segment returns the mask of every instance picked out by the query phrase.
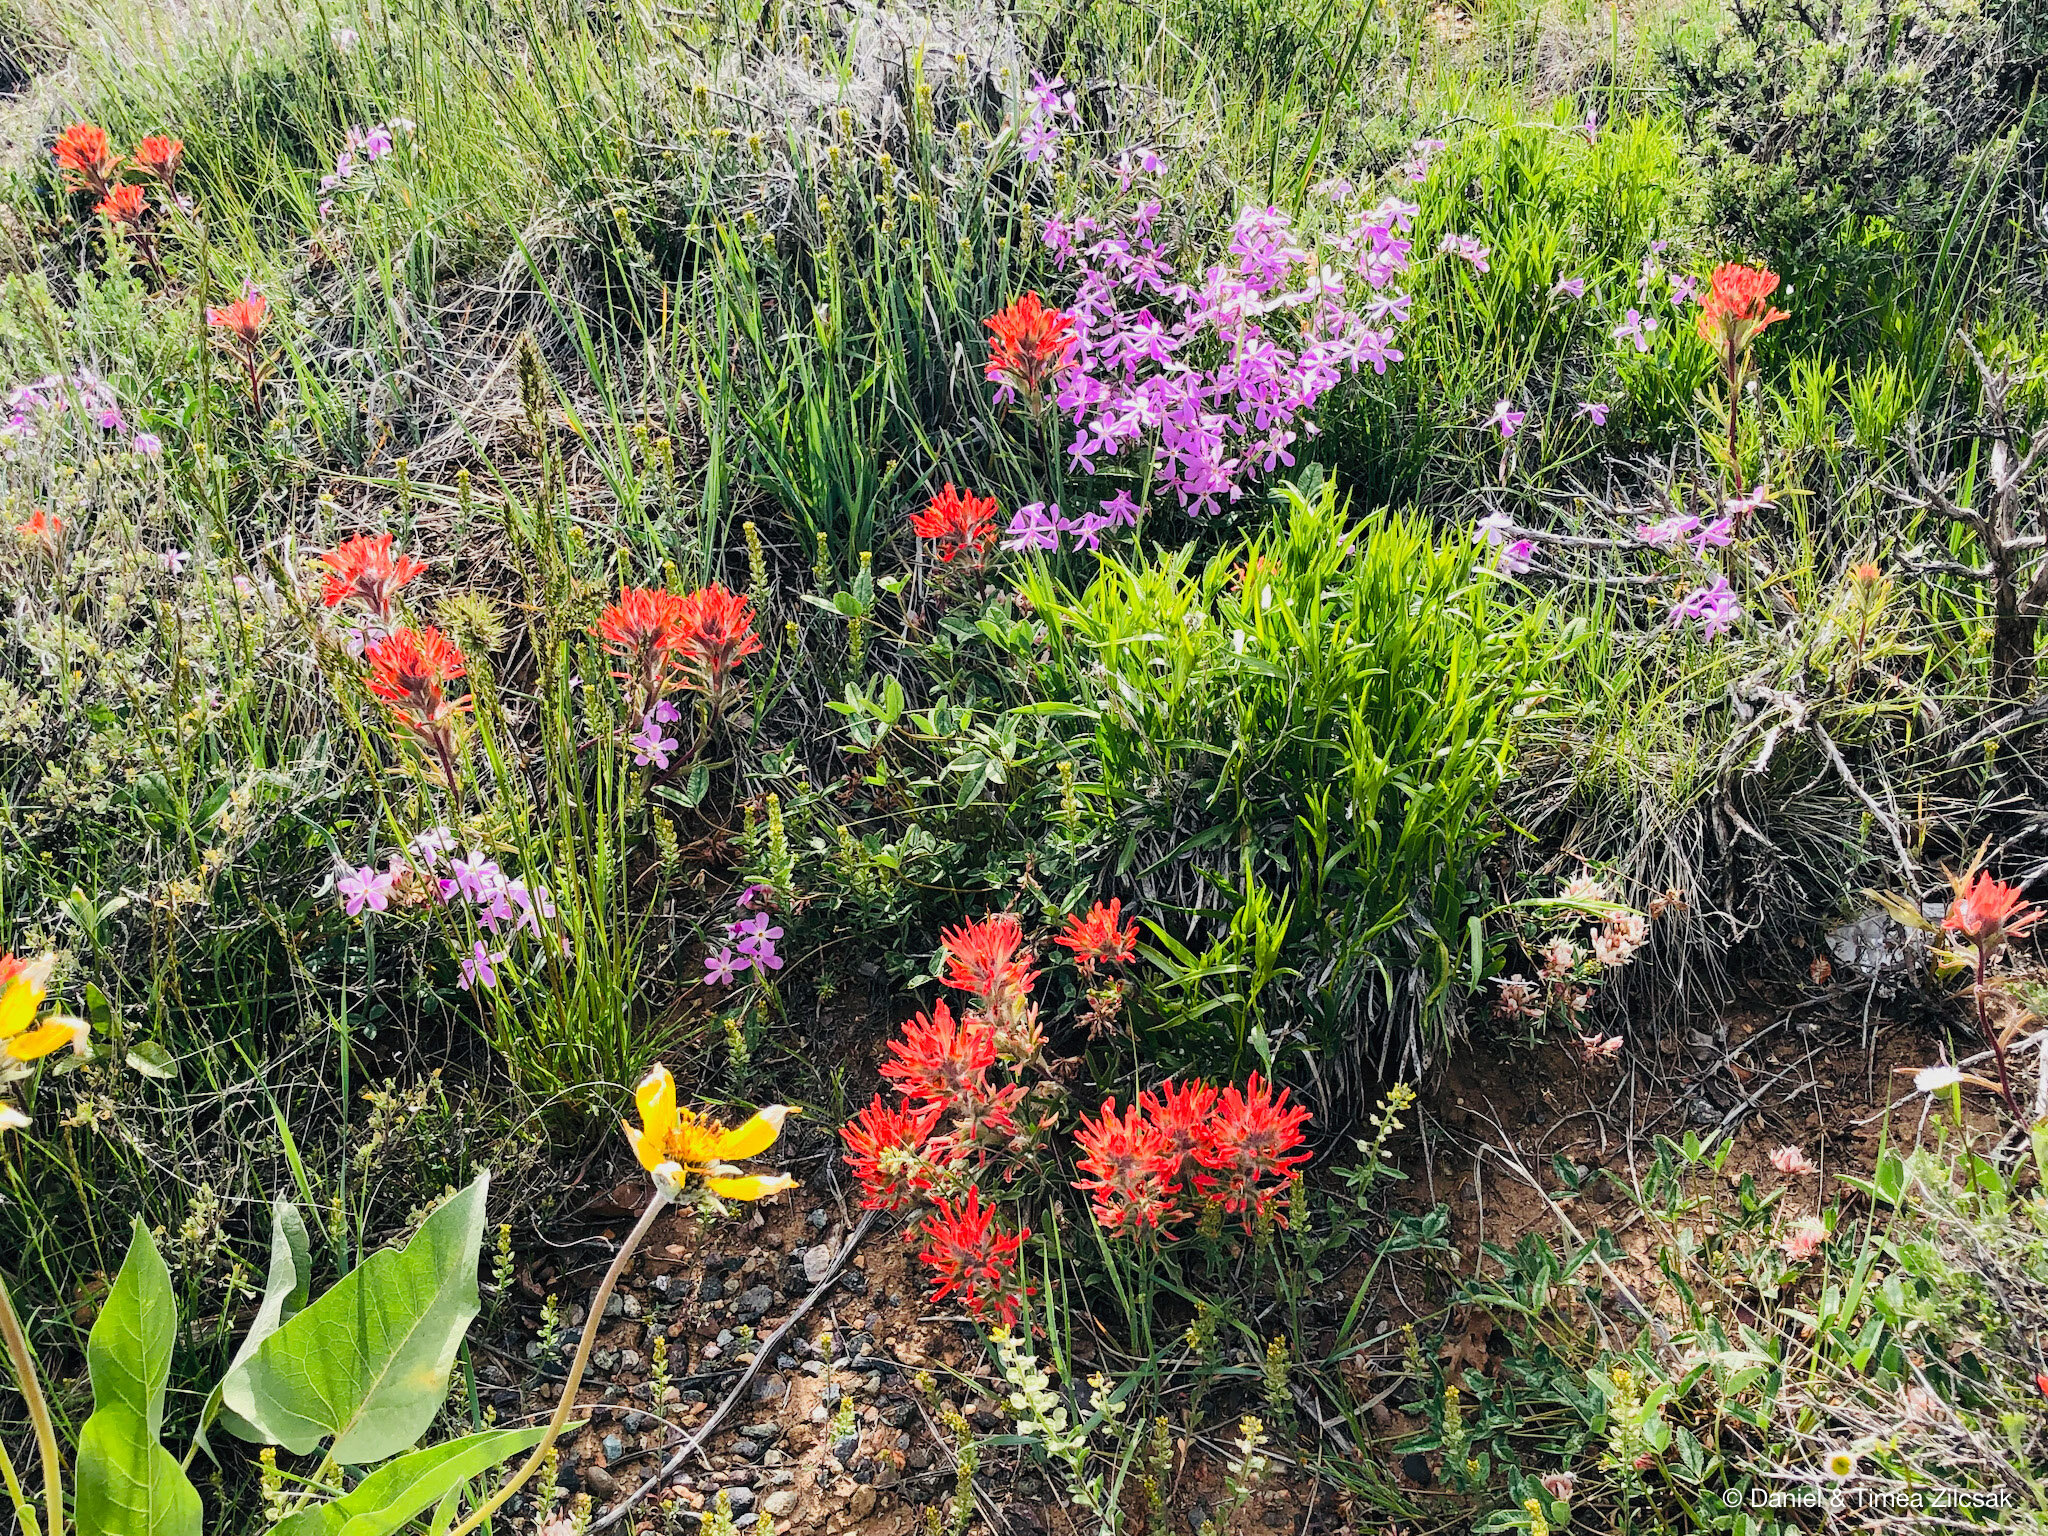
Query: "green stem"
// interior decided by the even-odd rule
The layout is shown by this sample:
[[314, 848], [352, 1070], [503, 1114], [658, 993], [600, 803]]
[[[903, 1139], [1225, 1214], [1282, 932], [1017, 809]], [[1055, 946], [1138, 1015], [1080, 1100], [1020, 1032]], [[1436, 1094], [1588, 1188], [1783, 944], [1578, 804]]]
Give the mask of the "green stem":
[[61, 1458], [53, 1421], [41, 1387], [27, 1339], [4, 1282], [0, 1279], [0, 1331], [35, 1432], [45, 1477], [49, 1536], [62, 1536], [64, 1528]]
[[25, 1494], [13, 1463], [5, 1448], [4, 1443], [0, 1443], [0, 1479], [4, 1479], [5, 1487], [26, 1536], [40, 1536], [40, 1524], [33, 1504]]
[[658, 1183], [650, 1204], [617, 1253], [592, 1299], [580, 1343], [556, 1408], [544, 1436], [510, 1480], [452, 1530], [448, 1536], [467, 1536], [516, 1494], [537, 1469], [561, 1433], [576, 1405], [574, 1401], [603, 1320], [605, 1305], [632, 1256], [657, 1217], [670, 1204], [670, 1193]]

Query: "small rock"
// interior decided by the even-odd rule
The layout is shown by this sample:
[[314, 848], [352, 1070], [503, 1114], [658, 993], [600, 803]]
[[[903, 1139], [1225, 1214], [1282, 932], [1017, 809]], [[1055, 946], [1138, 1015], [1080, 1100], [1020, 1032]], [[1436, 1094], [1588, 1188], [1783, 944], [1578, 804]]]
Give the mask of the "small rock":
[[730, 1508], [736, 1515], [743, 1511], [752, 1509], [756, 1499], [754, 1491], [742, 1484], [728, 1487], [726, 1492]]
[[797, 1370], [799, 1361], [793, 1356], [785, 1352], [778, 1353], [775, 1363], [776, 1369], [787, 1372]]
[[614, 1292], [607, 1301], [603, 1314], [607, 1319], [622, 1316], [624, 1312], [625, 1298], [622, 1294]]
[[619, 1359], [619, 1365], [626, 1370], [637, 1370], [641, 1364], [641, 1358], [636, 1350], [627, 1349], [620, 1352]]
[[853, 1520], [861, 1520], [867, 1518], [874, 1510], [877, 1500], [876, 1490], [871, 1485], [863, 1485], [856, 1488], [848, 1505], [848, 1513]]
[[721, 1329], [717, 1335], [715, 1342], [721, 1348], [727, 1347], [734, 1341], [735, 1335], [730, 1329]]
[[722, 1298], [725, 1291], [725, 1283], [723, 1277], [709, 1273], [701, 1279], [698, 1290], [698, 1301], [714, 1301]]
[[786, 1516], [794, 1510], [798, 1502], [798, 1495], [794, 1490], [784, 1489], [770, 1494], [760, 1502], [764, 1512], [773, 1517], [780, 1518]]
[[829, 1410], [820, 1404], [813, 1407], [811, 1411], [810, 1418], [813, 1423], [825, 1423], [830, 1417]]
[[758, 1284], [744, 1291], [736, 1305], [736, 1311], [743, 1321], [751, 1321], [759, 1318], [774, 1305], [776, 1298], [773, 1289], [765, 1284]]
[[829, 1219], [827, 1212], [822, 1206], [811, 1211], [807, 1217], [808, 1224], [815, 1230], [823, 1230], [827, 1224]]
[[765, 1444], [770, 1444], [781, 1438], [783, 1433], [782, 1427], [776, 1420], [771, 1419], [744, 1426], [742, 1433]]
[[749, 1438], [742, 1437], [733, 1441], [732, 1454], [747, 1462], [754, 1462], [760, 1459], [763, 1453], [763, 1448], [761, 1444]]
[[831, 1269], [835, 1253], [830, 1245], [821, 1243], [811, 1247], [804, 1253], [802, 1262], [805, 1279], [813, 1286], [822, 1283]]
[[781, 1376], [771, 1374], [755, 1380], [750, 1394], [754, 1401], [759, 1402], [779, 1399], [787, 1393], [787, 1385]]
[[623, 1442], [619, 1434], [613, 1433], [603, 1437], [602, 1446], [607, 1463], [619, 1460], [623, 1454]]
[[772, 1468], [781, 1467], [786, 1459], [782, 1451], [775, 1449], [768, 1449], [763, 1453], [762, 1460], [763, 1465]]
[[931, 1450], [927, 1447], [919, 1446], [909, 1451], [907, 1458], [909, 1466], [918, 1471], [928, 1470], [932, 1464], [933, 1458]]
[[593, 1463], [582, 1470], [582, 1480], [586, 1488], [598, 1498], [605, 1499], [613, 1497], [618, 1491], [618, 1480], [602, 1467]]
[[609, 1375], [619, 1367], [619, 1352], [611, 1349], [598, 1349], [591, 1355], [591, 1366], [599, 1375]]
[[856, 1434], [850, 1434], [835, 1441], [832, 1448], [833, 1456], [843, 1464], [851, 1464], [859, 1449], [860, 1437]]

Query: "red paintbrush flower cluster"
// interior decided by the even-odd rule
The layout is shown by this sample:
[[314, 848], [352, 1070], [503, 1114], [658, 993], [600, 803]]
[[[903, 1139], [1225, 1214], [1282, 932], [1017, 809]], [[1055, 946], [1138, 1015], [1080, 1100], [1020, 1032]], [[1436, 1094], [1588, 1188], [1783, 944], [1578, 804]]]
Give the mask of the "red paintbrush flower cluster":
[[[94, 198], [94, 211], [113, 225], [125, 230], [151, 268], [160, 270], [153, 241], [144, 221], [151, 206], [143, 186], [118, 181], [123, 164], [106, 131], [95, 124], [75, 123], [64, 129], [52, 146], [51, 153], [67, 190]], [[160, 183], [166, 193], [175, 197], [174, 179], [184, 146], [179, 139], [153, 135], [141, 141], [129, 165]]]
[[147, 206], [145, 190], [139, 184], [125, 183], [114, 187], [96, 204], [95, 211], [111, 223], [132, 229], [139, 227]]
[[924, 511], [910, 514], [910, 526], [919, 539], [934, 543], [941, 561], [950, 563], [959, 558], [963, 566], [978, 570], [983, 567], [998, 538], [997, 525], [998, 505], [994, 497], [978, 498], [970, 491], [962, 494], [948, 481], [941, 492], [932, 499]]
[[1070, 915], [1055, 943], [1071, 951], [1083, 973], [1091, 975], [1098, 964], [1127, 963], [1134, 959], [1139, 927], [1134, 920], [1127, 928], [1121, 927], [1121, 899], [1116, 897], [1107, 904], [1097, 901], [1085, 916]]
[[1987, 871], [1977, 870], [1955, 884], [1955, 895], [1941, 925], [1973, 945], [1992, 950], [2030, 930], [2043, 916], [2042, 910], [2023, 899], [2021, 885], [1997, 881]]
[[996, 1206], [982, 1203], [979, 1190], [971, 1186], [958, 1205], [941, 1198], [922, 1224], [925, 1245], [918, 1257], [931, 1271], [935, 1282], [931, 1299], [935, 1302], [954, 1292], [977, 1318], [993, 1317], [1004, 1328], [1014, 1325], [1022, 1302], [1016, 1278], [1017, 1255], [1030, 1229], [1008, 1232], [996, 1225]]
[[106, 195], [121, 164], [105, 129], [93, 124], [77, 123], [67, 127], [54, 142], [51, 152], [68, 190], [88, 192], [98, 198]]
[[354, 597], [370, 614], [388, 625], [399, 590], [427, 569], [424, 563], [394, 550], [394, 537], [388, 533], [376, 536], [356, 535], [319, 557], [326, 570], [322, 595], [323, 605], [333, 608]]
[[716, 584], [686, 595], [653, 588], [625, 588], [617, 601], [606, 607], [593, 633], [628, 666], [616, 675], [635, 691], [635, 707], [644, 713], [677, 686], [704, 694], [714, 707], [721, 707], [738, 687], [738, 669], [745, 658], [762, 650], [762, 643], [752, 629], [753, 613], [750, 599]]
[[984, 321], [991, 335], [985, 377], [998, 385], [997, 403], [1022, 395], [1035, 411], [1045, 387], [1070, 365], [1077, 340], [1074, 318], [1063, 311], [1045, 306], [1036, 292], [1029, 292]]
[[433, 751], [453, 799], [459, 792], [458, 769], [461, 716], [471, 708], [471, 699], [450, 697], [448, 685], [467, 675], [464, 660], [458, 647], [435, 627], [405, 628], [368, 640], [364, 654], [371, 671], [367, 684], [372, 693], [384, 700], [401, 726]]
[[1766, 268], [1755, 268], [1728, 262], [1716, 268], [1711, 277], [1711, 291], [1703, 303], [1696, 324], [1699, 336], [1715, 349], [1725, 377], [1737, 381], [1746, 365], [1748, 353], [1756, 338], [1773, 323], [1790, 318], [1789, 313], [1772, 307], [1768, 301], [1781, 279]]
[[1262, 1215], [1286, 1224], [1276, 1203], [1311, 1154], [1302, 1148], [1309, 1113], [1254, 1074], [1243, 1089], [1192, 1082], [1145, 1092], [1121, 1115], [1109, 1098], [1094, 1121], [1084, 1116], [1075, 1137], [1083, 1152], [1079, 1165], [1086, 1177], [1074, 1186], [1089, 1195], [1099, 1224], [1111, 1234], [1166, 1233], [1173, 1223], [1194, 1214], [1202, 1201], [1243, 1216], [1248, 1231]]

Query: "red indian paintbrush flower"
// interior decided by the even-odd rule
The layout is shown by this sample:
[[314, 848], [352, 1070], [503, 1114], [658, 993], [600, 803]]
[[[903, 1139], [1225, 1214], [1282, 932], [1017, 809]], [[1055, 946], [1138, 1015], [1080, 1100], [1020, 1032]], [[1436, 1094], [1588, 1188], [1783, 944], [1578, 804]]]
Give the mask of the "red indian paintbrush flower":
[[95, 125], [80, 123], [67, 127], [52, 146], [52, 155], [63, 174], [64, 183], [71, 191], [85, 191], [103, 197], [119, 167], [119, 160], [113, 151], [106, 130]]
[[997, 500], [957, 491], [949, 481], [923, 512], [911, 513], [909, 520], [913, 531], [920, 539], [936, 543], [939, 558], [946, 563], [962, 557], [963, 563], [980, 567], [998, 537], [996, 522], [998, 510]]
[[1138, 927], [1135, 921], [1121, 929], [1121, 901], [1118, 897], [1106, 905], [1097, 901], [1086, 916], [1070, 915], [1062, 932], [1055, 939], [1055, 943], [1072, 951], [1081, 968], [1092, 973], [1093, 966], [1102, 963], [1127, 963], [1134, 958]]
[[996, 397], [998, 404], [1021, 393], [1035, 410], [1044, 386], [1070, 365], [1076, 339], [1074, 319], [1067, 313], [1044, 305], [1036, 292], [1029, 292], [984, 322], [991, 335], [985, 378], [999, 386]]
[[995, 1225], [996, 1206], [982, 1203], [978, 1189], [970, 1187], [964, 1201], [956, 1205], [941, 1198], [923, 1224], [925, 1244], [919, 1258], [934, 1274], [933, 1302], [957, 1292], [966, 1308], [979, 1319], [994, 1314], [1005, 1328], [1015, 1323], [1021, 1303], [1015, 1275], [1017, 1256], [1029, 1228], [1010, 1234]]
[[399, 590], [427, 569], [424, 563], [393, 550], [393, 536], [388, 533], [376, 536], [356, 535], [319, 557], [326, 568], [322, 597], [326, 607], [335, 607], [353, 596], [372, 614], [388, 622]]
[[1211, 1141], [1218, 1090], [1205, 1082], [1196, 1081], [1187, 1083], [1168, 1083], [1140, 1095], [1139, 1103], [1164, 1138], [1171, 1167], [1177, 1178], [1190, 1173]]
[[1035, 974], [1017, 961], [1023, 942], [1021, 923], [1015, 915], [1003, 912], [940, 931], [947, 962], [944, 984], [986, 1000], [1005, 992], [1028, 993]]
[[1770, 306], [1769, 297], [1780, 285], [1780, 277], [1767, 269], [1729, 263], [1717, 267], [1711, 277], [1711, 292], [1702, 305], [1696, 324], [1700, 337], [1726, 354], [1729, 349], [1744, 350], [1771, 324], [1790, 318], [1789, 313]]
[[920, 1012], [902, 1026], [902, 1038], [889, 1043], [892, 1059], [879, 1068], [908, 1101], [947, 1112], [959, 1104], [985, 1099], [989, 1092], [987, 1073], [996, 1060], [993, 1031], [986, 1022], [972, 1018], [957, 1020], [942, 999], [928, 1016]]
[[14, 531], [24, 542], [34, 547], [50, 560], [55, 561], [61, 551], [67, 525], [63, 519], [45, 509], [38, 509], [24, 522], [14, 525]]
[[1108, 1232], [1159, 1231], [1177, 1218], [1178, 1162], [1167, 1133], [1147, 1117], [1142, 1103], [1134, 1104], [1119, 1117], [1113, 1100], [1105, 1099], [1098, 1121], [1083, 1115], [1075, 1137], [1083, 1153], [1077, 1166], [1089, 1177], [1077, 1180], [1074, 1187], [1089, 1194], [1098, 1223]]
[[651, 708], [666, 692], [680, 663], [681, 632], [679, 622], [683, 596], [655, 588], [624, 588], [618, 600], [605, 608], [593, 632], [611, 652], [628, 662], [629, 671], [615, 674], [638, 689], [637, 708]]
[[1221, 1202], [1231, 1212], [1265, 1211], [1291, 1180], [1294, 1168], [1310, 1159], [1310, 1152], [1295, 1150], [1303, 1145], [1302, 1128], [1310, 1117], [1307, 1108], [1288, 1105], [1286, 1089], [1277, 1094], [1255, 1072], [1242, 1091], [1233, 1085], [1224, 1088], [1217, 1097], [1208, 1145], [1197, 1151], [1197, 1159], [1206, 1172], [1197, 1176], [1197, 1186]]
[[2023, 899], [2019, 884], [2000, 882], [1981, 870], [1956, 883], [1956, 893], [1941, 926], [1976, 946], [1994, 948], [2032, 928], [2043, 917], [2041, 910]]
[[171, 136], [155, 135], [143, 138], [137, 146], [131, 162], [135, 168], [159, 181], [167, 190], [173, 188], [184, 148], [182, 140]]
[[682, 666], [681, 684], [704, 694], [716, 708], [737, 686], [738, 668], [745, 658], [762, 650], [762, 642], [752, 629], [753, 615], [751, 600], [716, 583], [685, 596], [675, 610], [675, 623]]
[[878, 1094], [841, 1132], [846, 1148], [846, 1160], [864, 1190], [862, 1204], [865, 1209], [897, 1211], [911, 1204], [927, 1187], [925, 1155], [942, 1110], [934, 1104], [922, 1109], [888, 1105]]
[[206, 313], [209, 327], [225, 332], [246, 346], [253, 347], [257, 344], [263, 326], [267, 319], [269, 305], [264, 295], [251, 289], [241, 298], [225, 306], [209, 306]]
[[460, 650], [434, 627], [403, 628], [367, 644], [364, 655], [371, 668], [369, 690], [386, 701], [401, 723], [433, 751], [453, 799], [459, 794], [457, 721], [472, 701], [449, 699], [446, 686], [467, 674]]
[[139, 225], [147, 206], [145, 191], [140, 185], [123, 184], [114, 187], [97, 203], [94, 211], [112, 223], [131, 227]]

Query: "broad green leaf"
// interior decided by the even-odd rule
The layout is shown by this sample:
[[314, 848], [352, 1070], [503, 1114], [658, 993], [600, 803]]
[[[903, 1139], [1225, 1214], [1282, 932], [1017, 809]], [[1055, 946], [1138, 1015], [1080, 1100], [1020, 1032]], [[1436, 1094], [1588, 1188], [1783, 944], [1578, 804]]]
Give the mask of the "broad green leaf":
[[353, 1490], [333, 1502], [296, 1513], [276, 1527], [275, 1536], [392, 1536], [420, 1513], [492, 1467], [538, 1443], [545, 1436], [545, 1425], [521, 1430], [490, 1430], [401, 1456], [371, 1473]]
[[[283, 1322], [302, 1311], [309, 1297], [311, 1266], [309, 1235], [301, 1214], [293, 1203], [280, 1197], [274, 1202], [270, 1257], [264, 1295], [257, 1314], [231, 1362], [230, 1371], [244, 1363]], [[202, 1416], [202, 1438], [205, 1424], [212, 1421], [221, 1407], [223, 1388], [217, 1385]], [[250, 1427], [230, 1411], [225, 1417], [229, 1430], [244, 1438], [258, 1438]]]
[[140, 1414], [119, 1401], [96, 1411], [87, 1421], [79, 1437], [74, 1512], [77, 1536], [201, 1536], [202, 1505], [199, 1495], [176, 1460], [163, 1448]]
[[485, 1173], [434, 1212], [404, 1249], [379, 1251], [261, 1342], [251, 1358], [232, 1368], [223, 1384], [224, 1405], [240, 1421], [236, 1433], [304, 1455], [332, 1436], [331, 1456], [344, 1466], [375, 1463], [409, 1448], [428, 1427], [445, 1398], [448, 1377], [467, 1326], [480, 1308], [476, 1262], [482, 1240], [489, 1175]]
[[127, 1255], [88, 1338], [87, 1357], [95, 1410], [125, 1405], [143, 1421], [152, 1444], [160, 1437], [165, 1393], [176, 1329], [176, 1306], [168, 1270], [147, 1228], [139, 1218], [134, 1221]]
[[175, 1078], [178, 1072], [177, 1060], [164, 1045], [154, 1039], [135, 1042], [127, 1052], [126, 1063], [130, 1068], [147, 1077], [161, 1080]]

